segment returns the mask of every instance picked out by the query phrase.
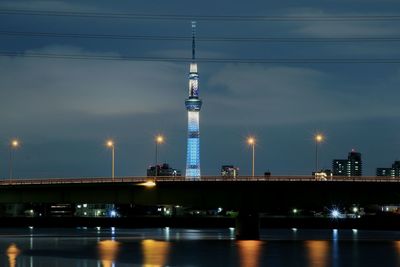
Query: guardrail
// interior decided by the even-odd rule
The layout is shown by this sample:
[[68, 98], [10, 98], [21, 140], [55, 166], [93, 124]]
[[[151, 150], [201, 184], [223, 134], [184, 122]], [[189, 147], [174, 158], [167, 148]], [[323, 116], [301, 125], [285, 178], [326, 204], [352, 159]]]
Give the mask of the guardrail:
[[319, 180], [312, 176], [302, 176], [291, 175], [287, 176], [240, 176], [235, 178], [231, 177], [215, 176], [202, 176], [200, 179], [188, 178], [181, 176], [170, 177], [166, 176], [164, 177], [160, 176], [156, 177], [117, 177], [113, 179], [109, 177], [96, 177], [74, 178], [48, 178], [26, 179], [6, 179], [0, 180], [0, 186], [11, 185], [35, 185], [68, 184], [84, 184], [107, 183], [142, 183], [150, 180], [158, 183], [167, 182], [247, 182], [245, 181], [254, 182], [315, 182], [317, 181], [322, 183], [325, 182], [393, 182], [395, 183], [400, 182], [400, 177], [382, 177], [370, 176], [344, 177], [336, 176], [323, 181]]

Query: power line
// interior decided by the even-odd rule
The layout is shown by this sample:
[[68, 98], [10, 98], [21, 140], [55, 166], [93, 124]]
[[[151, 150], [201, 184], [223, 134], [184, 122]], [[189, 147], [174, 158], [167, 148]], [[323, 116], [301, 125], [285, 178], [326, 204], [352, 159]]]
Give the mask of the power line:
[[[283, 37], [272, 36], [268, 37], [198, 37], [197, 40], [203, 42], [396, 42], [400, 41], [400, 36], [356, 36], [348, 37], [350, 36], [328, 37]], [[0, 35], [20, 37], [43, 37], [66, 38], [91, 39], [101, 39], [124, 40], [137, 40], [160, 41], [187, 41], [191, 40], [191, 37], [180, 36], [140, 35], [126, 35], [104, 34], [73, 33], [40, 32], [30, 32], [8, 31], [0, 31]]]
[[[400, 58], [396, 59], [380, 58], [335, 58], [284, 58], [280, 59], [272, 58], [260, 58], [258, 59], [252, 58], [197, 58], [196, 62], [213, 63], [229, 63], [252, 64], [276, 64], [280, 63], [297, 64], [308, 64], [306, 63], [315, 64], [400, 64]], [[126, 56], [111, 56], [89, 55], [67, 54], [43, 53], [28, 53], [26, 54], [18, 52], [0, 52], [0, 56], [7, 57], [43, 58], [52, 59], [84, 60], [93, 60], [116, 61], [137, 61], [170, 62], [191, 62], [192, 58], [176, 57], [148, 57]]]
[[19, 9], [0, 9], [0, 14], [9, 15], [49, 16], [68, 17], [100, 18], [121, 19], [155, 20], [188, 20], [211, 21], [396, 21], [400, 20], [400, 15], [320, 15], [311, 16], [307, 15], [266, 16], [256, 15], [201, 15], [159, 14], [120, 13], [92, 12], [87, 11], [83, 12], [73, 11], [38, 10]]

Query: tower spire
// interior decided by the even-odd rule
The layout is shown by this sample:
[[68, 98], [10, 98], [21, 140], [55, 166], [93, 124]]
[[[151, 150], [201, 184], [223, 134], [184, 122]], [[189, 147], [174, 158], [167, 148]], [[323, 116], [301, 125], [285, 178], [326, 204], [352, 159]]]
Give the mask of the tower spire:
[[193, 63], [195, 60], [195, 47], [196, 49], [195, 45], [196, 29], [196, 21], [192, 21], [192, 59]]

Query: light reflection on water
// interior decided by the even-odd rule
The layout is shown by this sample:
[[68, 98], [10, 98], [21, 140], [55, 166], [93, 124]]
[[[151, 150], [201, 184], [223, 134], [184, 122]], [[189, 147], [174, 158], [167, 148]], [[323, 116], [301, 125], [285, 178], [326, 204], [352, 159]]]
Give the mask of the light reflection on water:
[[0, 229], [0, 266], [41, 266], [114, 267], [141, 266], [150, 267], [173, 266], [235, 266], [239, 267], [284, 266], [315, 267], [352, 266], [400, 266], [400, 232], [390, 231], [318, 230], [291, 229], [261, 230], [261, 241], [241, 241], [231, 240], [235, 229], [183, 229], [163, 228], [161, 229], [101, 229], [99, 233], [97, 229], [46, 229], [27, 232], [21, 229]]
[[395, 250], [397, 253], [397, 266], [399, 266], [400, 264], [400, 241], [393, 241], [393, 246]]
[[116, 241], [112, 240], [104, 240], [98, 242], [98, 247], [99, 257], [101, 261], [103, 267], [112, 267], [114, 262], [115, 261], [118, 254], [120, 243]]
[[165, 241], [160, 241], [152, 240], [148, 239], [150, 240], [144, 240], [141, 242], [142, 246], [143, 253], [144, 255], [143, 266], [148, 267], [157, 267], [164, 266], [166, 265], [168, 254], [169, 256], [170, 243]]
[[307, 240], [309, 241], [305, 241], [305, 247], [307, 248], [309, 265], [311, 267], [326, 267], [328, 264], [328, 257], [330, 246], [329, 242], [324, 240]]
[[259, 265], [259, 260], [261, 249], [262, 243], [264, 242], [257, 240], [241, 240], [237, 242], [237, 246], [239, 251], [240, 261], [240, 266], [243, 267], [258, 267]]
[[7, 249], [6, 253], [8, 257], [9, 261], [9, 266], [11, 267], [15, 267], [16, 265], [16, 259], [17, 257], [20, 253], [20, 251], [16, 245], [12, 243], [12, 245], [11, 243]]

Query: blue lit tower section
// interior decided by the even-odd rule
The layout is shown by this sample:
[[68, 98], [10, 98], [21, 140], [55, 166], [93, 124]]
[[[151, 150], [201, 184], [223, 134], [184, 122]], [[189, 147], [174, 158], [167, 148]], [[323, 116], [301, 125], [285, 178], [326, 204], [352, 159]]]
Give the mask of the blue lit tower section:
[[195, 22], [192, 22], [192, 61], [190, 65], [189, 82], [189, 96], [185, 102], [186, 108], [188, 112], [188, 129], [187, 150], [186, 173], [186, 178], [191, 179], [200, 179], [200, 146], [199, 123], [199, 115], [202, 103], [202, 102], [199, 98], [199, 94], [198, 81], [199, 77], [197, 71], [197, 65], [195, 61], [195, 28], [196, 26]]

